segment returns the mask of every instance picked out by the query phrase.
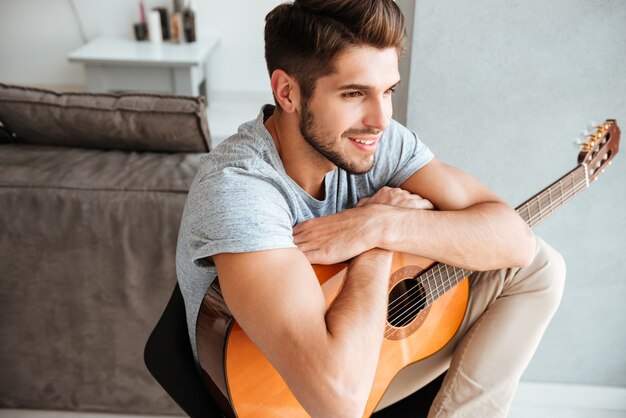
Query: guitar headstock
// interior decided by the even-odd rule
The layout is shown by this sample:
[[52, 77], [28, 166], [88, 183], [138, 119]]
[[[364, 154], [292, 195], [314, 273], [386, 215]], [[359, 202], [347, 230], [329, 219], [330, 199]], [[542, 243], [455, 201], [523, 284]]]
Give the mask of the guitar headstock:
[[599, 174], [609, 165], [619, 149], [620, 129], [615, 120], [609, 119], [604, 122], [595, 128], [595, 132], [588, 135], [585, 142], [581, 143], [582, 149], [578, 157], [578, 162], [587, 166], [587, 170], [589, 178], [589, 182], [596, 180]]

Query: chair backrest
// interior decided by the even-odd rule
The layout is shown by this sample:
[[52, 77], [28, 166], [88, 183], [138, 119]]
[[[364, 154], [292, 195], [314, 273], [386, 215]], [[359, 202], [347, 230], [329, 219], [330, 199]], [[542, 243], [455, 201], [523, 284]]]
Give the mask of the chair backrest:
[[147, 341], [144, 351], [144, 361], [148, 370], [174, 401], [192, 418], [222, 418], [223, 416], [212, 400], [202, 381], [194, 360], [187, 330], [186, 318], [183, 298], [177, 283], [163, 313]]

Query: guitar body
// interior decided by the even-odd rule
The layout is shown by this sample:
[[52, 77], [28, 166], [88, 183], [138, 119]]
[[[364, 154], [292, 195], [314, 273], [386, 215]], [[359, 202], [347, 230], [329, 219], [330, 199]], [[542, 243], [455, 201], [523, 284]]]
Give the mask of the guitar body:
[[[204, 298], [198, 321], [198, 353], [205, 382], [227, 416], [263, 418], [291, 417], [309, 417], [278, 373], [230, 315], [222, 299], [219, 284], [215, 283]], [[409, 305], [415, 301], [396, 298], [396, 294], [404, 295], [408, 292], [423, 305], [410, 316], [403, 316], [399, 321], [389, 317], [373, 386], [366, 407], [364, 417], [372, 414], [393, 379], [401, 369], [439, 351], [456, 333], [465, 315], [469, 293], [468, 279], [465, 278], [441, 295], [437, 295], [440, 286], [427, 283], [419, 274], [433, 263], [423, 258], [395, 252], [390, 277], [390, 307], [401, 302]], [[331, 304], [341, 288], [346, 270], [345, 264], [330, 266], [313, 266], [325, 296], [327, 305]]]
[[[455, 335], [465, 315], [469, 294], [469, 271], [405, 254], [395, 253], [390, 274], [388, 315], [385, 334], [373, 385], [365, 408], [364, 417], [372, 414], [391, 382], [400, 370], [437, 352]], [[229, 417], [254, 418], [295, 418], [308, 416], [277, 372], [233, 319], [223, 300], [217, 279], [204, 297], [200, 311], [197, 328], [198, 354], [205, 384], [224, 414]], [[529, 226], [533, 227], [589, 186], [610, 163], [618, 151], [620, 130], [615, 120], [607, 120], [588, 136], [579, 155], [577, 167], [518, 207], [516, 211]], [[313, 266], [329, 307], [342, 287], [346, 264], [331, 266]]]

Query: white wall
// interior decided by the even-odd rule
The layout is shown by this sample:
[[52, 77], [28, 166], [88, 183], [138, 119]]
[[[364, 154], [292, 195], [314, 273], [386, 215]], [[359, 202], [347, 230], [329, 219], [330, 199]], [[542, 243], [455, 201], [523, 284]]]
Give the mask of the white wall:
[[[463, 168], [481, 179], [513, 205], [519, 204], [575, 166], [578, 149], [572, 146], [572, 141], [591, 119], [615, 118], [626, 128], [626, 4], [621, 0], [516, 0], [477, 0], [471, 2], [456, 0], [447, 2], [417, 1], [409, 105], [409, 124], [441, 159]], [[562, 304], [525, 376], [525, 380], [626, 386], [626, 336], [624, 296], [626, 292], [626, 215], [626, 153], [622, 152], [599, 181], [537, 228], [537, 232], [563, 253], [568, 265], [568, 280]]]
[[0, 81], [10, 83], [51, 84], [64, 84], [68, 85], [85, 84], [81, 69], [78, 65], [70, 65], [65, 58], [67, 53], [81, 45], [80, 34], [67, 2], [60, 0], [1, 0], [0, 5]]
[[[0, 0], [0, 82], [48, 85], [84, 85], [84, 76], [81, 65], [67, 62], [66, 55], [81, 45], [83, 41], [78, 20], [83, 28], [85, 37], [89, 40], [102, 35], [110, 35], [132, 38], [132, 23], [139, 20], [139, 9], [135, 0]], [[213, 36], [221, 39], [212, 56], [211, 77], [210, 84], [214, 90], [232, 92], [251, 92], [268, 94], [268, 83], [263, 54], [263, 27], [265, 14], [282, 1], [276, 0], [231, 0], [227, 1], [205, 0], [196, 0], [197, 12], [197, 30], [199, 38]], [[171, 2], [166, 0], [145, 0], [146, 10], [159, 6], [171, 7]], [[71, 5], [75, 5], [76, 15]]]

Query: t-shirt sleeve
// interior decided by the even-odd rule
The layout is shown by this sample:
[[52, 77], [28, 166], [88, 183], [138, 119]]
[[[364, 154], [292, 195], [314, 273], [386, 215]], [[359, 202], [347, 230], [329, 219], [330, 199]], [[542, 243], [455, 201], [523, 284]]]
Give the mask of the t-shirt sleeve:
[[229, 168], [224, 171], [207, 175], [199, 181], [188, 202], [184, 221], [189, 232], [191, 256], [194, 261], [221, 253], [235, 253], [295, 247], [292, 236], [292, 221], [289, 208], [284, 197], [271, 181], [258, 174], [237, 168]]
[[377, 158], [374, 168], [370, 173], [370, 183], [373, 187], [372, 193], [384, 186], [394, 187], [398, 187], [402, 184], [413, 174], [433, 159], [434, 155], [426, 145], [418, 138], [416, 134], [398, 123], [394, 121], [381, 142], [376, 158]]

